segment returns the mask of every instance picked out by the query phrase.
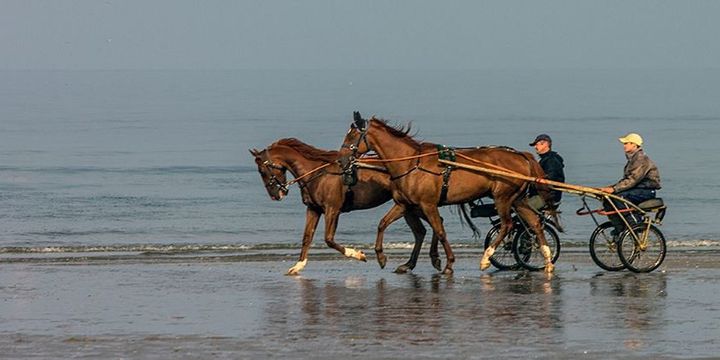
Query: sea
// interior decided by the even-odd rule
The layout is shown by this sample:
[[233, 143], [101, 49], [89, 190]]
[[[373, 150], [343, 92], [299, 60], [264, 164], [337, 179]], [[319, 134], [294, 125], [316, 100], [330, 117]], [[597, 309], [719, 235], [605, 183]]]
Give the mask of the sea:
[[[103, 252], [284, 250], [291, 254], [299, 251], [306, 213], [297, 186], [282, 201], [272, 201], [264, 188], [249, 149], [262, 149], [279, 139], [292, 136], [322, 149], [338, 149], [356, 111], [401, 125], [410, 124], [417, 139], [456, 147], [502, 145], [532, 152], [528, 144], [539, 132], [551, 135], [555, 150], [564, 157], [567, 183], [597, 187], [611, 184], [620, 179], [626, 159], [617, 138], [629, 132], [639, 132], [646, 141], [645, 150], [660, 168], [663, 186], [659, 193], [669, 208], [661, 228], [670, 247], [720, 247], [720, 100], [720, 69], [508, 69], [492, 70], [174, 70], [0, 71], [0, 254]], [[378, 222], [391, 205], [341, 215], [336, 242], [371, 250]], [[574, 214], [584, 199], [565, 193], [562, 204], [563, 243], [584, 246], [596, 225], [591, 218]], [[450, 242], [456, 247], [481, 248], [482, 241], [460, 222], [455, 208], [442, 209]], [[387, 230], [386, 247], [410, 248], [412, 236], [401, 220]], [[312, 247], [324, 248], [322, 221]], [[474, 219], [484, 236], [490, 226], [486, 219]], [[595, 200], [587, 198], [589, 205], [600, 206]]]

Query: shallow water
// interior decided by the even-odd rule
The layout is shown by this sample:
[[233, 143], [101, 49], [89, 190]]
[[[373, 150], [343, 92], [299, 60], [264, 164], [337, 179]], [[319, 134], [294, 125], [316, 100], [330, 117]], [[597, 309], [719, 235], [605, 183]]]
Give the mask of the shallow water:
[[0, 277], [0, 346], [9, 357], [140, 357], [144, 358], [216, 356], [230, 358], [257, 356], [278, 358], [289, 356], [331, 358], [336, 356], [398, 358], [410, 355], [419, 358], [523, 358], [532, 357], [647, 358], [708, 357], [718, 355], [720, 311], [715, 294], [719, 291], [717, 266], [709, 266], [715, 255], [680, 254], [700, 267], [688, 266], [674, 262], [651, 274], [607, 273], [590, 264], [587, 254], [568, 255], [551, 279], [540, 273], [512, 272], [478, 272], [476, 256], [460, 256], [454, 277], [439, 275], [427, 264], [420, 264], [414, 274], [396, 275], [373, 264], [344, 260], [312, 261], [301, 276], [291, 277], [281, 275], [293, 262], [226, 259], [175, 261], [152, 258], [141, 261], [100, 260], [62, 264], [29, 263], [4, 265]]
[[[296, 187], [284, 202], [269, 201], [247, 149], [262, 148], [281, 137], [295, 137], [322, 148], [337, 149], [355, 109], [402, 123], [412, 121], [420, 139], [455, 146], [502, 144], [529, 151], [528, 143], [538, 132], [549, 132], [555, 139], [555, 148], [565, 157], [568, 182], [596, 187], [616, 181], [625, 161], [616, 137], [633, 130], [646, 136], [647, 151], [660, 167], [665, 188], [660, 192], [670, 207], [664, 229], [672, 245], [719, 245], [720, 223], [713, 219], [720, 200], [716, 135], [720, 132], [720, 71], [646, 70], [521, 70], [513, 71], [9, 71], [0, 71], [0, 218], [3, 224], [0, 247], [86, 247], [171, 244], [256, 246], [263, 243], [295, 248], [305, 218]], [[389, 207], [388, 203], [379, 208], [342, 216], [337, 240], [344, 243], [369, 244], [378, 220]], [[566, 194], [563, 206], [567, 230], [563, 241], [586, 242], [594, 226], [590, 219], [573, 215], [581, 201]], [[477, 245], [450, 209], [443, 210], [453, 244]], [[410, 237], [406, 226], [398, 224], [389, 228], [388, 243], [406, 243]]]
[[[169, 357], [279, 357], [321, 352], [326, 357], [366, 356], [405, 358], [409, 351], [426, 358], [585, 355], [598, 358], [712, 356], [720, 352], [717, 345], [717, 267], [666, 266], [647, 276], [601, 273], [584, 255], [578, 263], [560, 259], [558, 276], [547, 282], [540, 274], [481, 274], [476, 268], [480, 243], [449, 208], [442, 211], [453, 247], [475, 255], [459, 260], [454, 278], [438, 277], [424, 259], [413, 276], [397, 276], [370, 264], [331, 260], [340, 256], [326, 249], [318, 230], [310, 264], [300, 278], [281, 276], [296, 260], [305, 213], [296, 187], [282, 203], [269, 200], [247, 150], [264, 147], [282, 137], [295, 137], [322, 148], [338, 149], [354, 109], [402, 123], [411, 121], [423, 140], [457, 146], [504, 144], [528, 151], [527, 143], [540, 132], [550, 133], [566, 161], [568, 182], [591, 186], [606, 185], [619, 177], [625, 160], [615, 137], [633, 130], [646, 136], [648, 154], [660, 165], [664, 186], [661, 194], [670, 208], [663, 227], [670, 249], [666, 263], [686, 258], [688, 249], [717, 249], [720, 244], [718, 173], [717, 136], [720, 131], [720, 70], [523, 70], [501, 71], [0, 71], [0, 333], [0, 348], [11, 357]], [[336, 241], [369, 250], [378, 221], [390, 204], [341, 216]], [[564, 243], [584, 247], [595, 225], [590, 219], [573, 215], [581, 200], [568, 195], [563, 200]], [[387, 230], [386, 249], [405, 253], [412, 235], [400, 222]], [[490, 227], [481, 221], [477, 224], [484, 233]]]

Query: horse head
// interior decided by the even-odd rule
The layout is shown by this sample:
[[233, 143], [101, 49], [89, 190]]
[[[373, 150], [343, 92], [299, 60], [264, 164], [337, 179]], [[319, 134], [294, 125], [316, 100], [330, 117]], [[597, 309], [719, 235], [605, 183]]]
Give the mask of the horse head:
[[251, 149], [250, 152], [254, 157], [260, 175], [268, 194], [273, 200], [280, 201], [286, 196], [289, 190], [287, 186], [286, 174], [287, 170], [284, 166], [274, 163], [269, 156], [269, 150], [267, 149], [260, 151], [256, 149]]
[[346, 158], [350, 156], [354, 158], [371, 151], [370, 145], [368, 144], [367, 137], [367, 133], [370, 124], [368, 120], [362, 118], [359, 112], [355, 111], [353, 114], [353, 120], [341, 146], [340, 154], [339, 155]]

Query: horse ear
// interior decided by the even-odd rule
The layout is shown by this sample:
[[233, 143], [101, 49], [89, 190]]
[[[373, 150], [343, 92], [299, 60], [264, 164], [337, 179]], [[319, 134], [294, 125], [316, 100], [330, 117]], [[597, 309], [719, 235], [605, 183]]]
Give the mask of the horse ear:
[[249, 149], [249, 151], [252, 155], [257, 157], [259, 155], [259, 151], [256, 149]]
[[367, 122], [365, 119], [363, 119], [358, 111], [355, 111], [353, 114], [354, 119], [354, 123], [357, 128], [363, 130], [365, 129]]

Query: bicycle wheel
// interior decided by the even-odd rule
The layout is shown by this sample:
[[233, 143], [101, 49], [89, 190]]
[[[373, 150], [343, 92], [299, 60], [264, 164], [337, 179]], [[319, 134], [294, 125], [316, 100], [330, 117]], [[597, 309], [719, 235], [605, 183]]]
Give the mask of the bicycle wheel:
[[589, 249], [592, 260], [601, 268], [608, 271], [620, 271], [626, 268], [625, 266], [619, 257], [617, 243], [613, 238], [611, 232], [614, 228], [612, 223], [608, 221], [598, 226], [591, 235], [589, 243]]
[[636, 241], [632, 234], [629, 230], [624, 231], [620, 236], [618, 242], [618, 255], [623, 264], [630, 270], [637, 273], [644, 273], [653, 271], [662, 264], [666, 254], [666, 241], [661, 231], [654, 225], [639, 224], [632, 227], [639, 239]]
[[[535, 271], [543, 270], [545, 267], [545, 259], [539, 247], [536, 236], [528, 229], [522, 228], [515, 237], [513, 241], [513, 254], [517, 263], [528, 270]], [[560, 253], [560, 241], [556, 230], [551, 226], [546, 223], [543, 227], [544, 234], [552, 255], [552, 263], [556, 262]]]
[[[497, 247], [495, 253], [490, 258], [491, 264], [500, 270], [513, 270], [518, 268], [518, 265], [513, 255], [512, 244], [512, 239], [515, 233], [515, 229], [514, 227], [510, 232]], [[485, 244], [485, 248], [486, 250], [495, 239], [499, 230], [500, 223], [496, 223], [486, 235]]]

